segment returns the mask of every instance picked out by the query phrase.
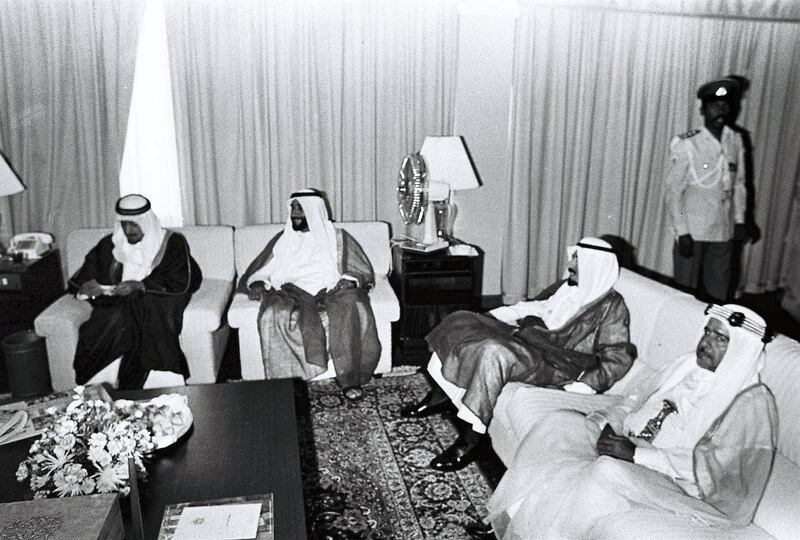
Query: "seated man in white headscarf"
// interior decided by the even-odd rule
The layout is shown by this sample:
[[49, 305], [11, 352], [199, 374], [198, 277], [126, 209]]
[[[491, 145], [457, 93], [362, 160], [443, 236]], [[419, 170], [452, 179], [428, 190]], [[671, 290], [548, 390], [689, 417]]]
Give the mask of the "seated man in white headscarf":
[[[666, 535], [679, 529], [683, 538], [695, 536], [729, 538], [735, 536], [738, 528], [751, 522], [770, 472], [775, 445], [777, 414], [772, 394], [758, 379], [765, 360], [764, 345], [770, 339], [762, 317], [738, 305], [710, 306], [695, 353], [684, 354], [637, 384], [627, 397], [605, 396], [614, 403], [599, 411], [559, 410], [542, 417], [527, 434], [487, 506], [495, 537], [506, 539], [553, 538], [618, 538], [623, 531], [643, 527]], [[666, 522], [674, 528], [662, 529]]]
[[201, 271], [191, 255], [187, 241], [181, 234], [163, 229], [147, 198], [137, 194], [130, 194], [119, 199], [116, 205], [116, 222], [113, 233], [104, 237], [86, 256], [83, 265], [68, 282], [68, 291], [92, 303], [93, 309], [90, 319], [79, 328], [79, 340], [74, 361], [77, 382], [116, 382], [120, 388], [142, 388], [150, 376], [166, 383], [182, 384], [189, 373], [187, 362], [179, 343], [184, 310], [202, 281]]
[[237, 291], [261, 302], [258, 320], [266, 378], [298, 377], [310, 379], [326, 371], [330, 354], [338, 381], [347, 399], [356, 400], [362, 396], [361, 386], [370, 380], [380, 357], [381, 350], [368, 293], [374, 285], [374, 272], [368, 258], [356, 240], [343, 229], [336, 229], [330, 219], [324, 199], [318, 191], [307, 189], [292, 194], [288, 203], [289, 216], [283, 231], [271, 239], [250, 265], [240, 280]]
[[460, 310], [450, 315], [426, 337], [433, 354], [427, 369], [437, 385], [421, 402], [404, 407], [401, 412], [402, 417], [423, 417], [436, 412], [443, 412], [454, 403], [458, 410], [458, 417], [470, 424], [470, 428], [461, 425], [461, 434], [452, 445], [431, 461], [430, 467], [440, 471], [457, 471], [478, 457], [486, 440], [485, 434], [497, 399], [505, 383], [522, 382], [586, 394], [603, 393], [628, 372], [636, 356], [636, 349], [629, 338], [629, 313], [622, 296], [613, 289], [619, 274], [617, 258], [609, 244], [603, 240], [587, 237], [569, 248], [566, 277], [544, 290], [535, 300], [494, 309], [489, 316]]

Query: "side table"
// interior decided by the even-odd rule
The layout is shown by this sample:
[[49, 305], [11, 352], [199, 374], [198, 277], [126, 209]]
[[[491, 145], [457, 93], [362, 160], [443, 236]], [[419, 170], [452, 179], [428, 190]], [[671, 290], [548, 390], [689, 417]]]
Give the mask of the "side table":
[[400, 319], [393, 324], [393, 365], [424, 365], [431, 356], [424, 336], [450, 313], [459, 310], [479, 310], [481, 303], [483, 260], [483, 251], [476, 247], [478, 254], [474, 256], [450, 255], [447, 250], [426, 254], [408, 251], [396, 246], [392, 248], [393, 266], [390, 282], [398, 297], [401, 310]]
[[[59, 250], [55, 249], [45, 254], [39, 259], [25, 260], [17, 263], [5, 257], [0, 258], [0, 340], [18, 331], [32, 328], [34, 319], [50, 304], [60, 297], [64, 292], [64, 287]], [[8, 391], [4, 354], [0, 346], [0, 392]]]

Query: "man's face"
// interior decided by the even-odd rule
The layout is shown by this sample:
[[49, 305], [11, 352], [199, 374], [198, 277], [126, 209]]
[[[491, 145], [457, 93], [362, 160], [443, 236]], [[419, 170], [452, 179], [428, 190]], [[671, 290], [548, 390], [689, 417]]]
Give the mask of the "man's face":
[[716, 370], [727, 350], [729, 341], [729, 334], [728, 330], [724, 324], [718, 320], [714, 319], [710, 319], [705, 328], [704, 333], [699, 342], [696, 350], [697, 360], [697, 365], [712, 372]]
[[306, 232], [309, 230], [307, 221], [304, 214], [302, 207], [298, 201], [294, 200], [291, 203], [291, 208], [290, 217], [292, 222], [292, 226], [293, 230], [301, 232]]
[[730, 120], [732, 110], [728, 101], [724, 100], [706, 101], [699, 110], [704, 118], [704, 123], [707, 128], [711, 130], [721, 130]]
[[136, 223], [132, 221], [124, 220], [120, 222], [120, 223], [127, 240], [129, 244], [133, 245], [138, 243], [144, 238], [144, 234], [140, 226]]
[[572, 255], [569, 261], [567, 267], [568, 275], [567, 282], [569, 286], [577, 286], [579, 274], [578, 273], [578, 256], [577, 251]]

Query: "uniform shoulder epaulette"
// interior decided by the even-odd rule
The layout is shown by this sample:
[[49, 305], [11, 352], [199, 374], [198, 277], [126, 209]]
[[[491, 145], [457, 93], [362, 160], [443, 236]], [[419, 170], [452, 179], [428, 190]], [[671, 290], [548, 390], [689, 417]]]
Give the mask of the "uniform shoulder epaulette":
[[688, 131], [677, 136], [681, 139], [687, 139], [692, 137], [696, 135], [701, 131], [697, 129], [692, 129]]

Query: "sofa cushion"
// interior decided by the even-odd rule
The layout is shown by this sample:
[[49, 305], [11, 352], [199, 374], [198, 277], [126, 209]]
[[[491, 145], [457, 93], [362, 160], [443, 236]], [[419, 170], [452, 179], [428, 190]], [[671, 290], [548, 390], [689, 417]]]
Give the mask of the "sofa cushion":
[[69, 233], [67, 237], [66, 255], [68, 278], [75, 274], [83, 265], [86, 254], [98, 243], [100, 239], [112, 232], [112, 228], [87, 228], [75, 230]]
[[192, 256], [198, 264], [203, 274], [204, 279], [219, 280], [233, 282], [235, 276], [233, 228], [229, 226], [190, 226], [173, 229], [184, 235], [190, 247]]
[[649, 342], [659, 319], [659, 314], [666, 301], [678, 297], [692, 297], [675, 289], [623, 268], [620, 272], [620, 277], [613, 288], [623, 296], [631, 316], [630, 327], [631, 341], [641, 349]]
[[592, 539], [625, 540], [655, 539], [664, 540], [751, 540], [772, 539], [771, 535], [753, 524], [743, 528], [708, 526], [687, 516], [681, 516], [644, 507], [637, 507], [623, 513], [600, 521], [592, 531]]
[[[766, 363], [761, 375], [762, 380], [770, 389], [774, 395], [779, 413], [779, 451], [796, 465], [800, 465], [800, 407], [800, 392], [798, 392], [798, 381], [800, 381], [800, 343], [785, 336], [779, 335], [766, 348]], [[800, 481], [797, 485], [800, 493]]]
[[782, 454], [777, 453], [773, 464], [773, 468], [763, 496], [755, 514], [754, 523], [779, 539], [798, 538], [800, 531], [800, 469]]

